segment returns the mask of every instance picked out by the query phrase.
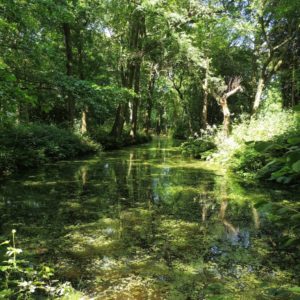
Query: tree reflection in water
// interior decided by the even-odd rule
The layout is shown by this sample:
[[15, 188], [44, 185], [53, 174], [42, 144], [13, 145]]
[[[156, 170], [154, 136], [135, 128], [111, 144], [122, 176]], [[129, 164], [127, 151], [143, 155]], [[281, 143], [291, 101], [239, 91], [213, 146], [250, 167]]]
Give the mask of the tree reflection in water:
[[285, 199], [294, 199], [294, 195], [255, 187], [246, 189], [234, 179], [204, 163], [182, 158], [170, 140], [156, 139], [150, 145], [107, 153], [82, 161], [61, 163], [12, 179], [1, 186], [1, 234], [7, 237], [13, 227], [18, 230], [21, 247], [28, 250], [26, 255], [54, 265], [60, 277], [99, 299], [257, 299], [286, 299], [284, 295], [293, 299], [292, 287], [297, 285], [299, 278], [297, 263], [299, 256], [281, 248], [279, 237], [287, 230], [284, 225], [273, 226], [268, 217], [267, 207], [255, 205], [261, 201], [275, 202]]

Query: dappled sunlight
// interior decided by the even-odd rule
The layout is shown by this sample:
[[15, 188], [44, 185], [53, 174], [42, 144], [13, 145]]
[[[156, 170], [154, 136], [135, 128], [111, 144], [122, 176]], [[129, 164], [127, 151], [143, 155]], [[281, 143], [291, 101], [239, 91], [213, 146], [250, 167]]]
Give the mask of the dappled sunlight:
[[[256, 298], [258, 293], [268, 300], [276, 289], [289, 294], [289, 289], [297, 284], [296, 263], [298, 256], [282, 252], [281, 237], [293, 245], [294, 232], [275, 213], [275, 208], [297, 212], [298, 208], [292, 204], [293, 195], [275, 190], [262, 190], [257, 187], [244, 187], [232, 176], [225, 175], [203, 162], [196, 162], [178, 157], [177, 152], [155, 148], [151, 145], [102, 154], [99, 158], [79, 162], [55, 165], [35, 174], [21, 177], [2, 186], [0, 204], [3, 235], [17, 227], [21, 246], [28, 249], [24, 254], [36, 260], [47, 261], [55, 266], [59, 277], [69, 281], [96, 299], [185, 299], [190, 296], [211, 299], [218, 297], [225, 299]], [[273, 201], [277, 206], [271, 209], [265, 204]]]

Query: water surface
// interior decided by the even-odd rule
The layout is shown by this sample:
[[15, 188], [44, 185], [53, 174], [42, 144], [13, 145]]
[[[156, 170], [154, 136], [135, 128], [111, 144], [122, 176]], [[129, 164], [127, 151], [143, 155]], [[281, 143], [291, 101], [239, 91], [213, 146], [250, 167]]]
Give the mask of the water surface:
[[182, 157], [172, 140], [155, 139], [151, 144], [102, 154], [85, 160], [58, 163], [11, 179], [0, 186], [1, 231], [2, 237], [7, 237], [13, 228], [17, 229], [19, 246], [25, 250], [25, 255], [36, 261], [54, 265], [59, 279], [70, 281], [74, 287], [97, 299], [300, 299], [298, 287], [300, 274], [299, 260], [298, 225], [290, 219], [290, 212], [299, 213], [299, 196], [295, 191], [287, 192], [272, 188], [243, 186], [235, 179], [226, 175], [218, 166]]

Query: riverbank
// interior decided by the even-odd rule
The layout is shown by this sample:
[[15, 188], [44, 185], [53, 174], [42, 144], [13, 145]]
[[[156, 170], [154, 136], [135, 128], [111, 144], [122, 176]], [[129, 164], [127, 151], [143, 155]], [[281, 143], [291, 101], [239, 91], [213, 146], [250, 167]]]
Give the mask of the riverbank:
[[94, 135], [91, 137], [76, 134], [68, 130], [59, 128], [54, 126], [36, 124], [28, 125], [18, 125], [2, 126], [0, 129], [0, 178], [3, 178], [14, 173], [39, 167], [45, 164], [52, 163], [56, 161], [69, 160], [82, 157], [105, 150], [120, 149], [124, 147], [142, 144], [151, 141], [151, 136], [138, 134], [134, 140], [130, 135], [123, 134], [120, 138], [116, 139], [108, 134], [104, 135]]
[[182, 153], [198, 159], [217, 162], [238, 175], [248, 181], [257, 180], [263, 182], [272, 182], [279, 184], [290, 186], [299, 186], [300, 178], [300, 107], [295, 107], [293, 111], [277, 111], [270, 113], [263, 113], [254, 118], [246, 119], [242, 122], [234, 123], [231, 133], [228, 137], [224, 136], [222, 129], [214, 128], [210, 128], [198, 138], [191, 138], [181, 145]]

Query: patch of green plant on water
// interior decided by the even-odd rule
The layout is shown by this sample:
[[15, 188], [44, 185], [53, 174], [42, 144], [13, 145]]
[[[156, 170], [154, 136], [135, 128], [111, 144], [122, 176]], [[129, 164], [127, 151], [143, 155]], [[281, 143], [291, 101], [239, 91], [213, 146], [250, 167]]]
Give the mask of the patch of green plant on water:
[[0, 246], [5, 246], [6, 250], [0, 263], [0, 299], [40, 299], [41, 297], [51, 299], [58, 298], [71, 299], [75, 299], [79, 294], [73, 290], [71, 284], [67, 282], [61, 283], [57, 280], [53, 279], [54, 275], [53, 269], [43, 264], [36, 266], [20, 257], [22, 250], [16, 247], [16, 230], [12, 230], [12, 241], [5, 241], [0, 244]]

